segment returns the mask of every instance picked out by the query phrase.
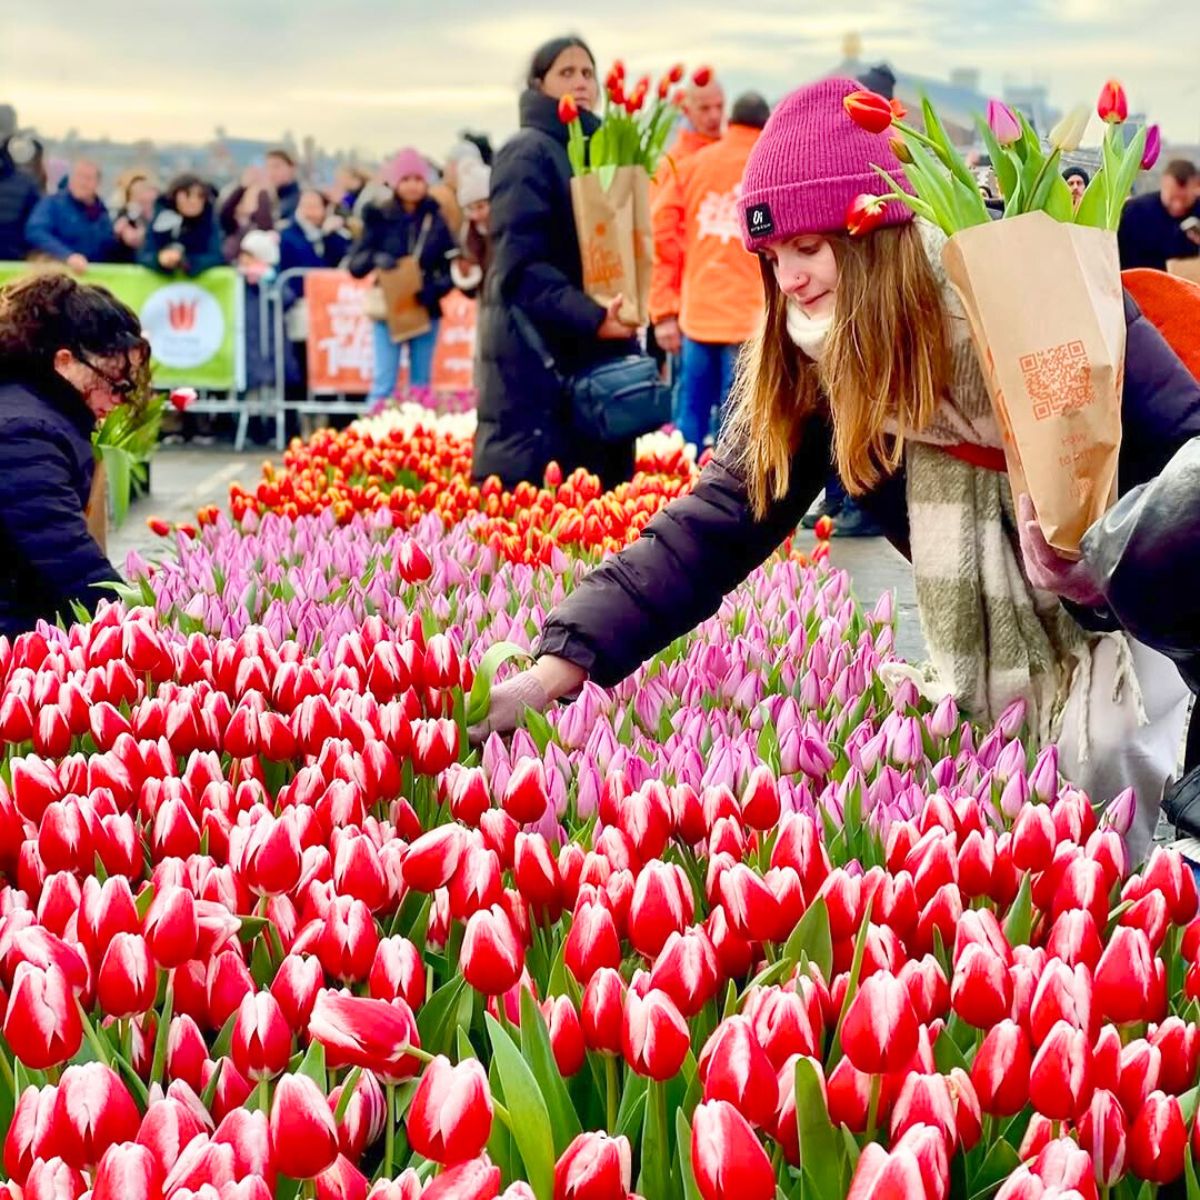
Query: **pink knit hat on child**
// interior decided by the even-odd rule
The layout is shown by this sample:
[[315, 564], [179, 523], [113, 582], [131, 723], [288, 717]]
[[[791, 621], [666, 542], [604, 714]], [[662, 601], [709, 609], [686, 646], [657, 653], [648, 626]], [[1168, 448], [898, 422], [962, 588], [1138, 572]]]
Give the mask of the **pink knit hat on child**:
[[393, 188], [400, 179], [410, 176], [420, 177], [428, 183], [430, 178], [430, 170], [428, 162], [416, 149], [409, 147], [398, 151], [394, 157], [385, 164], [382, 173], [383, 180]]
[[[844, 108], [845, 97], [863, 87], [849, 79], [828, 79], [799, 88], [777, 105], [752, 151], [744, 173], [739, 203], [745, 248], [753, 252], [771, 242], [810, 233], [845, 232], [847, 208], [859, 194], [881, 195], [889, 191], [886, 181], [872, 169], [872, 163], [888, 171], [908, 191], [901, 164], [890, 146], [889, 133], [873, 134], [857, 125]], [[886, 204], [882, 224], [893, 225], [909, 222], [914, 215], [906, 205], [895, 201]]]

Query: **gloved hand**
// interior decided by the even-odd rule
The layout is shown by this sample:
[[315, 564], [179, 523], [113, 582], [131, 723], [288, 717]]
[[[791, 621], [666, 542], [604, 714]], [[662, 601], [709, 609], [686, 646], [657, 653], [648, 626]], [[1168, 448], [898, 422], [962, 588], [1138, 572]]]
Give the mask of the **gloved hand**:
[[372, 261], [375, 268], [383, 270], [390, 270], [396, 267], [397, 263], [397, 259], [392, 255], [384, 252], [380, 252], [375, 254]]
[[1031, 499], [1028, 495], [1020, 495], [1018, 503], [1018, 532], [1027, 575], [1031, 584], [1036, 588], [1054, 593], [1062, 598], [1087, 607], [1095, 608], [1104, 606], [1104, 598], [1091, 576], [1085, 562], [1066, 559], [1048, 544], [1039, 525]]
[[495, 686], [491, 692], [489, 710], [485, 720], [469, 728], [468, 735], [471, 745], [479, 745], [493, 733], [507, 734], [516, 729], [526, 708], [531, 708], [541, 713], [551, 704], [551, 698], [531, 668]]

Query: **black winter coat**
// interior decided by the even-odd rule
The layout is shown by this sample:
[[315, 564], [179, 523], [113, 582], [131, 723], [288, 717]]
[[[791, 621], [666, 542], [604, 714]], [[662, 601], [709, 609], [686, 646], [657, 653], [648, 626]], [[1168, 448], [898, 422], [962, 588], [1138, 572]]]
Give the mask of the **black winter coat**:
[[457, 248], [437, 201], [427, 196], [409, 213], [398, 201], [392, 200], [381, 206], [369, 205], [363, 211], [363, 234], [351, 249], [347, 264], [350, 274], [361, 279], [377, 268], [387, 269], [395, 266], [399, 259], [416, 253], [422, 229], [426, 228], [419, 259], [424, 279], [418, 298], [434, 319], [441, 316], [441, 300], [453, 287], [450, 272], [450, 260]]
[[159, 253], [173, 245], [183, 249], [183, 261], [177, 270], [193, 277], [208, 269], [225, 264], [221, 231], [213, 205], [207, 204], [198, 218], [184, 218], [168, 203], [159, 201], [138, 257], [142, 265], [161, 274], [175, 274], [175, 270], [167, 271], [158, 261]]
[[0, 634], [11, 637], [33, 628], [39, 617], [53, 623], [60, 614], [70, 622], [72, 599], [93, 611], [101, 599], [112, 598], [112, 591], [96, 586], [120, 578], [88, 531], [84, 513], [95, 471], [91, 435], [95, 421], [76, 392], [56, 376], [44, 382], [0, 381]]
[[[510, 487], [523, 480], [541, 483], [549, 461], [557, 460], [565, 472], [581, 464], [599, 472], [609, 485], [632, 472], [632, 445], [610, 448], [604, 456], [571, 434], [568, 409], [559, 385], [513, 320], [513, 309], [518, 306], [543, 338], [561, 373], [568, 375], [607, 356], [636, 352], [634, 342], [597, 340], [596, 332], [606, 316], [603, 308], [583, 292], [581, 256], [571, 204], [567, 130], [557, 117], [557, 101], [530, 90], [520, 98], [520, 131], [498, 151], [491, 174], [491, 257], [477, 318], [478, 425], [474, 445], [473, 476], [481, 480], [495, 473]], [[585, 134], [597, 128], [596, 117], [583, 113]]]
[[14, 165], [5, 147], [0, 147], [0, 261], [17, 261], [25, 259], [28, 248], [25, 232], [25, 226], [39, 198], [37, 187], [33, 180]]
[[1183, 446], [1155, 479], [1126, 493], [1108, 513], [1087, 532], [1082, 545], [1084, 559], [1099, 582], [1110, 611], [1123, 629], [1176, 660], [1194, 691], [1200, 691], [1200, 512], [1200, 438], [1194, 438]]
[[[746, 487], [727, 447], [722, 447], [691, 493], [669, 504], [647, 527], [640, 539], [593, 571], [547, 619], [538, 653], [558, 656], [585, 668], [598, 684], [608, 687], [630, 674], [638, 665], [716, 611], [722, 598], [768, 557], [793, 530], [822, 487], [831, 462], [832, 432], [826, 420], [814, 417], [805, 429], [792, 464], [789, 493], [760, 522], [752, 515]], [[1182, 444], [1200, 434], [1200, 384], [1126, 294], [1127, 349], [1123, 399], [1123, 434], [1118, 473], [1122, 494], [1158, 476]], [[883, 526], [895, 547], [908, 557], [908, 524], [903, 477], [895, 476], [859, 502]], [[1100, 616], [1087, 622], [1096, 627], [1116, 627]]]

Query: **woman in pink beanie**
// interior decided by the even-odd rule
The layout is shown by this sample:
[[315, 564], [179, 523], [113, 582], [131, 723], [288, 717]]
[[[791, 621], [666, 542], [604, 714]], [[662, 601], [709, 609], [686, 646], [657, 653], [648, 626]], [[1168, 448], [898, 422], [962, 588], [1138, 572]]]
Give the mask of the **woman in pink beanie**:
[[[589, 678], [610, 685], [703, 618], [791, 532], [822, 486], [831, 460], [845, 485], [914, 565], [918, 606], [933, 669], [921, 672], [894, 663], [885, 670], [908, 696], [951, 697], [976, 721], [993, 722], [1016, 700], [1026, 704], [1033, 745], [1057, 745], [1063, 772], [1101, 804], [1134, 785], [1142, 801], [1130, 849], [1144, 851], [1182, 738], [1187, 689], [1168, 660], [1121, 636], [1088, 634], [1056, 598], [1031, 587], [1025, 572], [999, 432], [962, 308], [940, 265], [945, 236], [900, 202], [871, 199], [891, 190], [876, 166], [902, 181], [903, 170], [887, 139], [855, 125], [845, 103], [860, 85], [835, 78], [800, 88], [776, 107], [747, 163], [739, 202], [746, 248], [760, 255], [766, 301], [763, 325], [742, 356], [721, 446], [692, 493], [669, 506], [634, 544], [599, 567], [547, 618], [535, 668], [495, 690], [487, 728], [504, 728], [526, 704], [538, 708]], [[1140, 357], [1142, 384], [1163, 369], [1172, 382], [1153, 403], [1184, 405], [1196, 387], [1173, 354], [1169, 361], [1146, 340], [1156, 335], [1135, 311], [1129, 327], [1128, 379]]]
[[413, 148], [399, 150], [384, 166], [380, 177], [389, 192], [381, 202], [367, 205], [363, 212], [363, 233], [351, 250], [346, 264], [350, 274], [361, 279], [395, 267], [406, 256], [415, 256], [421, 269], [421, 286], [416, 298], [429, 314], [429, 328], [402, 343], [393, 339], [386, 320], [373, 320], [373, 368], [369, 401], [391, 398], [395, 390], [403, 344], [408, 346], [410, 387], [429, 389], [442, 300], [453, 288], [449, 267], [456, 245], [438, 202], [430, 193], [430, 168], [424, 157]]

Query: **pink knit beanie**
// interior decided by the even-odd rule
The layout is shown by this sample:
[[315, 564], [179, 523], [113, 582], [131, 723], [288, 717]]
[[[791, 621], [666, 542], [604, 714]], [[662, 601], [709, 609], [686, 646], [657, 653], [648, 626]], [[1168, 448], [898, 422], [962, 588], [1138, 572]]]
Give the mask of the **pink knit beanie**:
[[430, 170], [428, 162], [416, 149], [409, 147], [398, 151], [395, 156], [384, 165], [382, 176], [387, 185], [394, 187], [400, 179], [409, 176], [418, 176], [428, 183], [430, 178]]
[[[742, 219], [744, 244], [752, 253], [770, 242], [805, 234], [845, 231], [847, 208], [860, 193], [880, 195], [889, 190], [886, 181], [872, 169], [872, 163], [886, 169], [908, 191], [902, 165], [889, 145], [889, 133], [873, 134], [856, 125], [842, 103], [851, 92], [862, 90], [861, 85], [849, 79], [828, 79], [796, 89], [775, 108], [751, 153], [743, 177], [739, 207]], [[883, 224], [899, 224], [912, 220], [912, 210], [895, 200], [885, 206]]]

